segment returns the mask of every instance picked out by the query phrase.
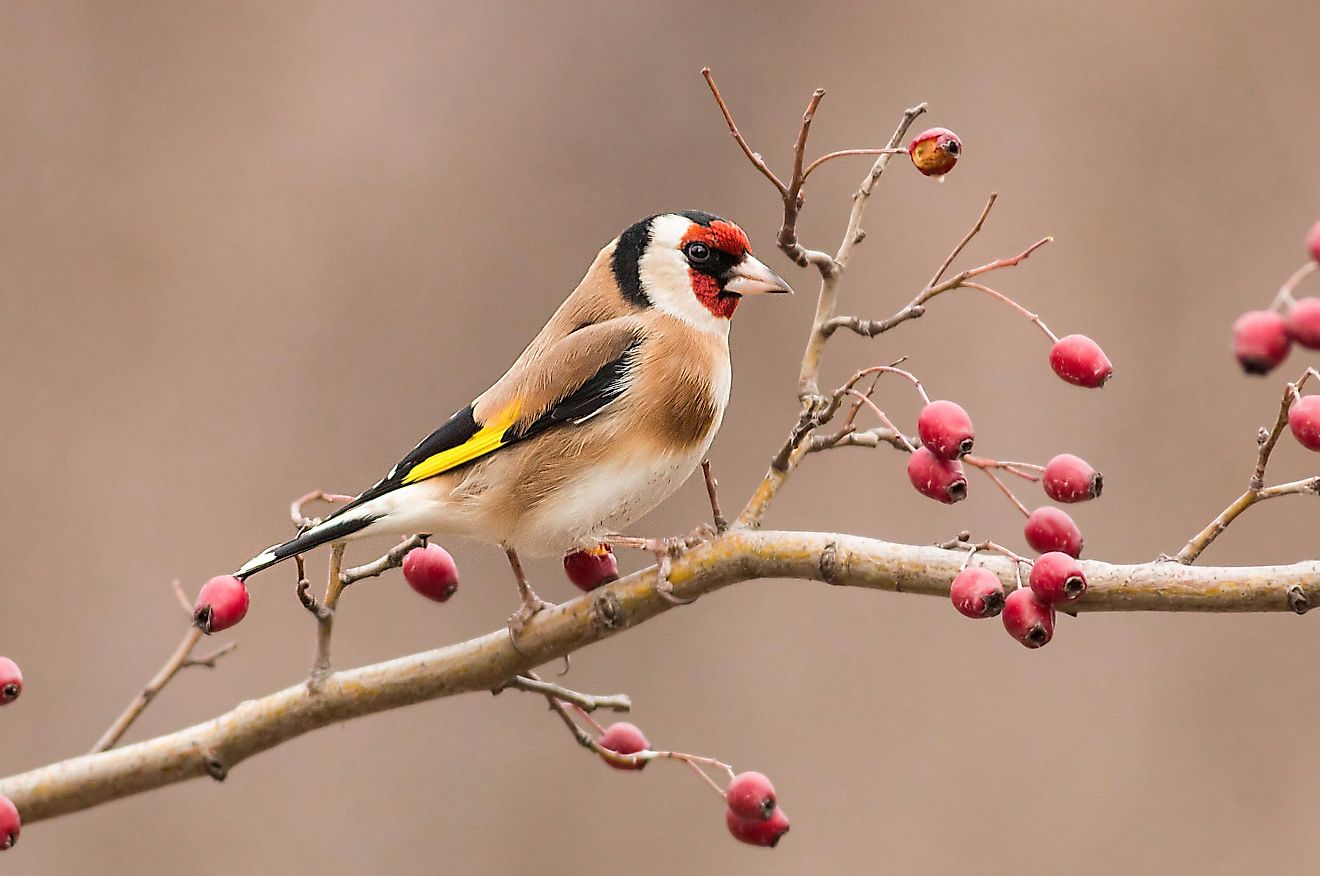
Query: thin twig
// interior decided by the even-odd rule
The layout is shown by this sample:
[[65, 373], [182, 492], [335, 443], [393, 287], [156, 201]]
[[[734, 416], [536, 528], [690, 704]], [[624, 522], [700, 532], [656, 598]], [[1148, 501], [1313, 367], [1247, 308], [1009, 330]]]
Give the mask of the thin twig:
[[317, 636], [316, 655], [307, 683], [308, 690], [317, 693], [332, 670], [331, 645], [335, 614], [340, 596], [344, 586], [340, 572], [345, 545], [342, 541], [331, 546], [326, 588], [321, 604], [322, 611], [317, 613]]
[[[986, 287], [970, 284], [969, 280], [993, 271], [1016, 266], [1041, 247], [1052, 241], [1053, 237], [1046, 237], [1036, 242], [1017, 255], [1009, 258], [999, 259], [959, 273], [948, 279], [925, 288], [909, 303], [889, 317], [881, 320], [866, 320], [855, 316], [837, 317], [828, 321], [823, 329], [827, 336], [844, 327], [864, 337], [873, 337], [891, 329], [904, 322], [924, 315], [926, 304], [932, 299], [944, 293], [963, 286], [972, 286], [986, 292]], [[1005, 296], [991, 292], [1026, 313], [1030, 313]]]
[[540, 694], [573, 704], [588, 713], [601, 709], [605, 709], [617, 712], [627, 712], [631, 710], [631, 701], [627, 694], [601, 695], [590, 695], [571, 690], [555, 684], [543, 681], [533, 672], [517, 676], [493, 692], [498, 693], [505, 689], [515, 689]]
[[776, 188], [782, 195], [788, 191], [787, 186], [773, 173], [759, 153], [753, 151], [737, 127], [716, 85], [709, 68], [703, 68], [701, 72], [723, 116], [731, 134], [749, 160]]
[[423, 535], [414, 535], [402, 541], [384, 555], [369, 563], [346, 570], [340, 576], [341, 583], [345, 587], [362, 579], [379, 576], [385, 572], [402, 565], [404, 559], [413, 549], [426, 546], [427, 537]]
[[710, 461], [706, 459], [701, 462], [704, 480], [712, 512], [713, 522], [717, 533], [724, 533], [728, 528], [729, 524], [721, 509], [718, 496], [718, 482], [714, 477]]
[[199, 627], [192, 625], [170, 657], [93, 746], [92, 754], [112, 749], [155, 697], [174, 677], [180, 670], [192, 666], [215, 667], [218, 660], [236, 647], [238, 643], [230, 643], [204, 658], [191, 658], [191, 652], [200, 641], [203, 634]]
[[997, 192], [991, 192], [981, 213], [976, 221], [970, 229], [941, 264], [928, 283], [927, 288], [936, 286], [945, 272], [957, 258], [962, 251], [981, 230], [997, 198]]
[[1282, 495], [1315, 493], [1320, 478], [1311, 478], [1266, 488], [1264, 482], [1271, 455], [1288, 422], [1288, 414], [1291, 406], [1309, 380], [1320, 375], [1314, 368], [1308, 368], [1298, 380], [1285, 386], [1278, 413], [1272, 429], [1259, 429], [1257, 459], [1247, 489], [1204, 528], [1189, 540], [1186, 545], [1171, 559], [1184, 564], [1191, 564], [1243, 513], [1257, 502]]
[[304, 510], [306, 504], [315, 501], [340, 504], [352, 501], [354, 497], [348, 495], [328, 493], [318, 490], [307, 493], [290, 504], [290, 517], [295, 527], [300, 529], [316, 524], [321, 519], [308, 516]]

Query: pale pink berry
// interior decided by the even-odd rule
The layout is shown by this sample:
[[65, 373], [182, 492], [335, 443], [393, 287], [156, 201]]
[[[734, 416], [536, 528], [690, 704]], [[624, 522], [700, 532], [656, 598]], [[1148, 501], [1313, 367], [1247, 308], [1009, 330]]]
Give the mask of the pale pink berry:
[[[627, 722], [617, 722], [608, 727], [600, 737], [598, 741], [601, 747], [618, 755], [632, 755], [648, 750], [650, 744], [637, 726]], [[606, 762], [614, 768], [624, 770], [642, 770], [649, 761], [640, 760], [633, 763], [623, 762], [606, 757]]]
[[1309, 450], [1320, 451], [1320, 395], [1308, 395], [1298, 399], [1291, 405], [1288, 415], [1288, 421], [1291, 431], [1298, 443]]
[[1233, 326], [1234, 352], [1244, 371], [1253, 375], [1265, 375], [1283, 362], [1289, 352], [1290, 342], [1284, 318], [1272, 311], [1257, 310], [1245, 313], [1236, 320]]
[[0, 794], [0, 850], [10, 849], [17, 842], [21, 828], [21, 820], [20, 815], [16, 807], [8, 797]]
[[1027, 647], [1033, 649], [1042, 647], [1052, 639], [1054, 628], [1055, 611], [1053, 606], [1042, 601], [1029, 589], [1021, 588], [1008, 594], [1001, 617], [1005, 628], [1012, 637]]
[[940, 459], [927, 448], [923, 446], [917, 448], [910, 456], [907, 466], [907, 472], [911, 483], [922, 494], [945, 504], [953, 504], [967, 497], [967, 484], [962, 464], [955, 460]]
[[970, 566], [958, 572], [950, 586], [950, 598], [957, 611], [969, 618], [978, 619], [996, 616], [1003, 610], [1005, 597], [1004, 589], [999, 577], [985, 568]]
[[1083, 459], [1072, 454], [1058, 454], [1046, 464], [1042, 478], [1042, 485], [1047, 495], [1056, 501], [1066, 503], [1075, 503], [1099, 497], [1103, 487], [1103, 476]]
[[1320, 298], [1306, 297], [1296, 301], [1289, 309], [1286, 321], [1286, 328], [1289, 338], [1302, 346], [1311, 349], [1320, 349]]
[[1052, 370], [1062, 379], [1069, 383], [1086, 388], [1098, 388], [1103, 386], [1113, 374], [1112, 364], [1098, 344], [1088, 337], [1080, 334], [1073, 334], [1061, 338], [1051, 348], [1049, 359]]
[[405, 556], [402, 568], [405, 579], [412, 589], [419, 594], [434, 601], [444, 603], [458, 590], [459, 577], [455, 561], [445, 549], [431, 542], [423, 547], [414, 548]]
[[1062, 510], [1051, 506], [1043, 506], [1032, 511], [1025, 524], [1024, 533], [1027, 542], [1033, 550], [1039, 553], [1059, 551], [1078, 558], [1083, 550], [1084, 540], [1079, 528], [1069, 515]]
[[21, 670], [15, 661], [7, 657], [0, 657], [0, 705], [11, 703], [19, 697], [22, 691], [23, 681]]
[[1307, 250], [1311, 258], [1318, 263], [1320, 263], [1320, 221], [1317, 221], [1311, 228], [1306, 237], [1306, 244]]
[[242, 580], [232, 575], [215, 576], [203, 585], [196, 600], [193, 617], [194, 624], [208, 635], [234, 626], [245, 617], [249, 606], [249, 595]]
[[771, 848], [775, 847], [785, 833], [789, 832], [789, 821], [782, 809], [776, 808], [768, 819], [743, 819], [731, 810], [726, 810], [726, 825], [731, 835], [741, 842], [751, 845]]
[[726, 791], [726, 798], [729, 810], [738, 817], [751, 820], [764, 820], [770, 818], [777, 805], [775, 790], [771, 782], [764, 774], [752, 770], [736, 775], [731, 781]]
[[1056, 551], [1045, 553], [1035, 560], [1030, 575], [1030, 588], [1040, 600], [1051, 605], [1061, 603], [1074, 601], [1085, 593], [1087, 586], [1087, 580], [1077, 559], [1065, 553]]
[[926, 405], [919, 414], [917, 424], [919, 437], [923, 445], [940, 458], [950, 460], [960, 458], [973, 450], [974, 430], [970, 417], [961, 406], [951, 401], [937, 400]]

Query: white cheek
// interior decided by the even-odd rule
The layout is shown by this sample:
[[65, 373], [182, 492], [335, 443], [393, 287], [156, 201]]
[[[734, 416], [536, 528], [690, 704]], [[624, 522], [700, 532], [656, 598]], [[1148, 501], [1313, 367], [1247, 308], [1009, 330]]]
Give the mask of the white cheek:
[[699, 329], [723, 336], [728, 336], [729, 319], [714, 316], [697, 298], [691, 289], [690, 267], [679, 247], [691, 224], [686, 218], [677, 216], [662, 216], [653, 221], [651, 244], [639, 262], [640, 274], [644, 290], [656, 308], [670, 314]]

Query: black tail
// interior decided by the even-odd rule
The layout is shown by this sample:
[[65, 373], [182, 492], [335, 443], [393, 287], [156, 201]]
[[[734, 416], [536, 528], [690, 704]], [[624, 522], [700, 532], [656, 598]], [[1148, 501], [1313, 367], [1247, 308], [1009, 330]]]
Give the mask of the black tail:
[[305, 531], [290, 541], [270, 547], [246, 563], [233, 574], [241, 580], [245, 580], [250, 576], [297, 554], [307, 552], [325, 544], [341, 540], [365, 528], [378, 519], [378, 515], [352, 516], [334, 516]]

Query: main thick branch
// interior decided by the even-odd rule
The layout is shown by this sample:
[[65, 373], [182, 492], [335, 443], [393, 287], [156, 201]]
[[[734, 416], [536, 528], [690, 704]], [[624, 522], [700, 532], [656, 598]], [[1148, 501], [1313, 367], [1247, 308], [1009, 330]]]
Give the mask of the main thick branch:
[[[516, 651], [505, 629], [456, 645], [328, 675], [314, 692], [302, 681], [274, 694], [244, 702], [218, 717], [177, 732], [106, 752], [81, 756], [0, 780], [0, 791], [16, 803], [26, 824], [207, 774], [218, 779], [243, 760], [317, 728], [353, 718], [458, 693], [501, 688], [515, 676], [666, 612], [673, 606], [656, 593], [653, 567], [539, 614], [527, 625]], [[669, 577], [675, 597], [694, 598], [737, 582], [763, 578], [812, 579], [836, 585], [944, 596], [966, 553], [937, 547], [903, 545], [855, 536], [824, 533], [733, 530], [675, 559]], [[1079, 611], [1193, 611], [1228, 612], [1301, 611], [1320, 600], [1320, 561], [1281, 566], [1229, 568], [1197, 567], [1170, 562], [1122, 566], [1091, 561], [1084, 563], [1090, 586], [1084, 597], [1070, 608]], [[1006, 558], [978, 555], [976, 562], [990, 568], [1012, 588], [1014, 575]]]

